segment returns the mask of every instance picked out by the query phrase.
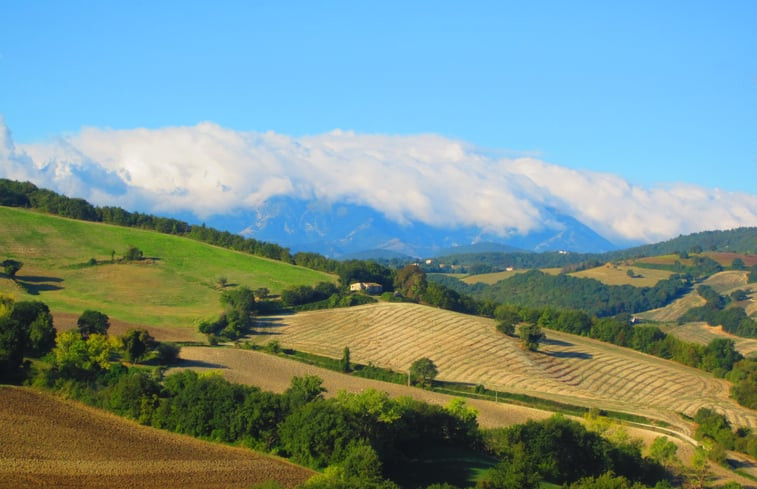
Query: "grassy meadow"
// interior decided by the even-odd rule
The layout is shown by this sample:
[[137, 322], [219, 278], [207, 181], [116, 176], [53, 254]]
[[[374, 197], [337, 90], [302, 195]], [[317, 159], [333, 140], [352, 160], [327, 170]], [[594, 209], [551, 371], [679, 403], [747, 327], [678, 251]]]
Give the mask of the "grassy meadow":
[[[194, 328], [197, 320], [220, 312], [219, 291], [216, 284], [218, 277], [226, 277], [229, 285], [244, 285], [253, 289], [265, 287], [275, 294], [287, 286], [337, 280], [334, 276], [280, 262], [212, 246], [189, 239], [142, 230], [66, 219], [21, 209], [0, 207], [0, 256], [22, 261], [24, 265], [17, 275], [18, 284], [0, 275], [0, 292], [13, 295], [17, 300], [42, 300], [55, 312], [79, 314], [86, 309], [97, 309], [115, 319], [137, 324], [189, 328]], [[117, 259], [124, 254], [130, 245], [143, 251], [145, 260], [120, 264]], [[87, 265], [91, 259], [96, 259], [97, 265]], [[116, 262], [110, 262], [114, 250]]]

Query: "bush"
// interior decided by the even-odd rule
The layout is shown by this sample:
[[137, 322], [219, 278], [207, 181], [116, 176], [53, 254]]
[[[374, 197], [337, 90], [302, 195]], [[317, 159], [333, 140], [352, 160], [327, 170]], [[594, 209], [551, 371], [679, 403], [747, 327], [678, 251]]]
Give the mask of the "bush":
[[157, 344], [156, 353], [156, 360], [161, 364], [169, 364], [176, 363], [179, 359], [180, 347], [174, 343], [165, 342], [161, 342]]

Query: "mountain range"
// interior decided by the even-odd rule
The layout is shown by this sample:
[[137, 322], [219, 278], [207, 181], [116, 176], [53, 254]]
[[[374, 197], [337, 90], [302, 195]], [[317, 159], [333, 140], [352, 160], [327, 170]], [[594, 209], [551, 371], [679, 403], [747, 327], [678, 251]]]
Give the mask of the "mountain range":
[[512, 230], [502, 235], [476, 227], [436, 227], [420, 222], [398, 223], [388, 218], [377, 210], [365, 205], [298, 199], [290, 197], [273, 197], [253, 211], [240, 212], [208, 219], [209, 225], [263, 241], [273, 242], [296, 251], [311, 251], [338, 258], [389, 258], [397, 256], [430, 257], [449, 253], [451, 249], [473, 246], [479, 251], [532, 251], [536, 252], [564, 250], [588, 253], [597, 253], [619, 249], [619, 245], [611, 242], [575, 218], [552, 208], [541, 209], [545, 224], [538, 230], [525, 234], [519, 234]]

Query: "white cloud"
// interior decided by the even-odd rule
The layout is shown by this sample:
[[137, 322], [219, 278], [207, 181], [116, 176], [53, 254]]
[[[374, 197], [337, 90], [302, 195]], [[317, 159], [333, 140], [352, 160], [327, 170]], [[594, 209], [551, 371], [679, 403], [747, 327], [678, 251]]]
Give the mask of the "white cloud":
[[237, 132], [208, 122], [191, 127], [171, 127], [160, 129], [111, 130], [92, 128], [45, 143], [15, 145], [0, 118], [0, 176], [26, 180], [103, 205], [119, 205], [126, 208], [158, 213], [189, 211], [201, 218], [231, 213], [240, 209], [255, 209], [271, 197], [285, 195], [334, 203], [342, 201], [371, 206], [399, 223], [418, 221], [434, 226], [454, 227], [475, 226], [503, 236], [552, 226], [542, 209], [553, 208], [577, 218], [611, 240], [656, 241], [695, 231], [757, 225], [757, 196], [679, 184], [645, 188], [634, 186], [617, 175], [569, 169], [532, 158], [495, 158], [468, 144], [429, 134], [409, 136], [374, 135], [340, 131], [298, 138], [274, 133]]

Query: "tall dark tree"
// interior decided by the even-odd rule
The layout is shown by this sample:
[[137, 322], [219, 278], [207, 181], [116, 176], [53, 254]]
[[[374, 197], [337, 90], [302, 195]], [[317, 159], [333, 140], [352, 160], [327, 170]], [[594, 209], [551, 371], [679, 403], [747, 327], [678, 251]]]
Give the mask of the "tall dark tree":
[[121, 338], [124, 354], [127, 361], [134, 363], [139, 363], [152, 350], [157, 346], [156, 342], [147, 330], [139, 329], [141, 330], [131, 329], [124, 335]]
[[85, 310], [77, 321], [77, 328], [82, 338], [87, 339], [92, 334], [106, 334], [110, 325], [109, 317], [107, 315], [95, 310]]
[[25, 354], [29, 356], [42, 356], [51, 350], [55, 345], [56, 331], [53, 325], [53, 319], [48, 307], [45, 303], [38, 301], [22, 301], [14, 304], [11, 314], [11, 318], [16, 320], [24, 328], [26, 335]]
[[11, 380], [15, 380], [19, 368], [22, 364], [26, 342], [26, 333], [22, 325], [17, 321], [8, 316], [0, 317], [0, 382]]
[[23, 263], [19, 261], [11, 259], [7, 259], [2, 262], [2, 266], [5, 274], [12, 279], [15, 279], [15, 276], [22, 267]]
[[124, 255], [124, 259], [127, 261], [135, 261], [142, 260], [144, 255], [143, 256], [143, 251], [138, 248], [134, 246], [129, 246], [127, 250]]
[[546, 337], [542, 331], [538, 324], [522, 325], [519, 331], [522, 344], [528, 351], [538, 351], [540, 344]]
[[340, 360], [340, 369], [345, 373], [351, 371], [350, 356], [350, 352], [349, 347], [344, 347], [342, 358]]

